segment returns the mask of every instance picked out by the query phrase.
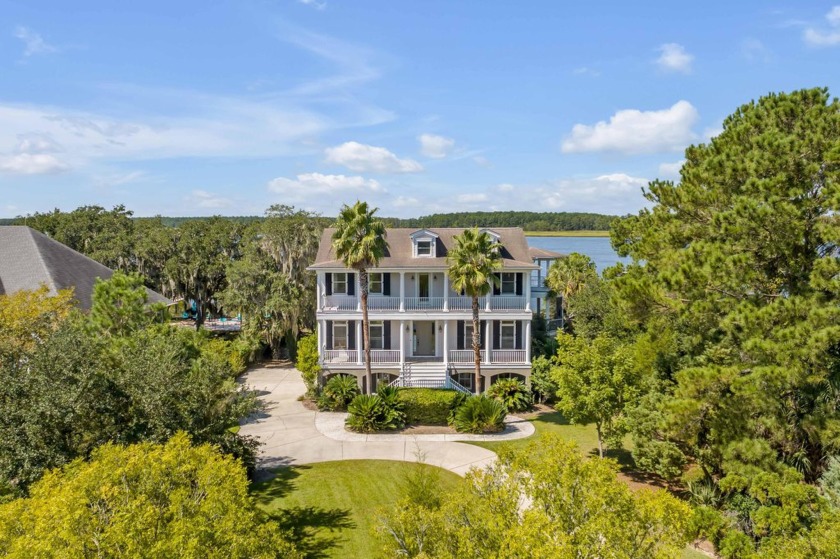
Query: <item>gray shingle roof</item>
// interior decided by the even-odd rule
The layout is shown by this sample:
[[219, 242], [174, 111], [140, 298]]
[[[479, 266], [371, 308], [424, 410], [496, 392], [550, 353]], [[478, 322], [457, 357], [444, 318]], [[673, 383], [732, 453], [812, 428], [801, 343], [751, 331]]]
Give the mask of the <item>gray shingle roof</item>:
[[[435, 258], [413, 256], [413, 246], [411, 236], [418, 228], [390, 228], [385, 231], [389, 247], [379, 264], [379, 268], [446, 268], [446, 255], [449, 248], [454, 246], [454, 236], [463, 232], [464, 228], [433, 228], [425, 229], [438, 235]], [[504, 267], [536, 269], [529, 252], [527, 240], [521, 228], [495, 228], [491, 230], [499, 235], [503, 246], [502, 255]], [[335, 228], [327, 228], [323, 232], [315, 261], [308, 269], [325, 269], [344, 268], [343, 263], [337, 260], [333, 251], [331, 238]]]
[[[44, 283], [53, 295], [63, 289], [74, 288], [74, 293], [81, 309], [89, 310], [92, 304], [93, 287], [97, 278], [108, 279], [114, 273], [111, 269], [29, 227], [23, 226], [0, 226], [0, 295], [11, 294], [21, 290], [36, 290]], [[158, 293], [147, 289], [149, 303], [161, 303], [168, 304], [170, 301]]]
[[569, 255], [553, 251], [536, 247], [529, 247], [529, 253], [532, 259], [557, 259], [565, 257]]

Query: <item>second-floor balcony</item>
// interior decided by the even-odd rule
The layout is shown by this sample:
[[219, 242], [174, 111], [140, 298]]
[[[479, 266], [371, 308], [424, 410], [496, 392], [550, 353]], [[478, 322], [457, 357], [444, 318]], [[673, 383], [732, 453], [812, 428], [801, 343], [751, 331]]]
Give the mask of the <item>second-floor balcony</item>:
[[[472, 308], [472, 298], [463, 296], [439, 297], [407, 297], [372, 295], [368, 297], [368, 312], [426, 312], [430, 311], [445, 312], [470, 312]], [[520, 311], [529, 310], [528, 300], [523, 296], [498, 295], [479, 298], [479, 310], [483, 312], [504, 311]], [[360, 310], [360, 298], [355, 296], [341, 295], [329, 295], [321, 297], [321, 312], [350, 312]]]

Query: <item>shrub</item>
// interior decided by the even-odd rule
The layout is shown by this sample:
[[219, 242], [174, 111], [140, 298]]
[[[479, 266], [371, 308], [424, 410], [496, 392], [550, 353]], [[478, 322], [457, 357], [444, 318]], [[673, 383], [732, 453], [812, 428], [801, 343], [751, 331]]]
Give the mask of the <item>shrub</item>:
[[319, 397], [317, 403], [319, 408], [323, 410], [336, 411], [341, 411], [346, 410], [348, 405], [359, 393], [358, 385], [355, 377], [351, 375], [335, 375], [328, 380]]
[[523, 411], [529, 408], [532, 404], [530, 392], [526, 384], [515, 379], [500, 379], [491, 385], [487, 393], [488, 396], [500, 402], [505, 408], [507, 412], [512, 412]]
[[531, 384], [532, 390], [540, 404], [545, 403], [553, 400], [556, 396], [558, 386], [551, 373], [552, 363], [550, 359], [543, 356], [538, 356], [532, 360]]
[[446, 389], [411, 388], [399, 390], [399, 398], [404, 403], [405, 421], [410, 424], [435, 425], [447, 425], [451, 410], [457, 406], [463, 400], [459, 392]]
[[313, 396], [317, 390], [317, 379], [321, 369], [319, 362], [317, 335], [315, 332], [302, 338], [299, 342], [297, 348], [297, 353], [296, 368], [301, 372], [303, 380], [306, 386], [308, 396]]
[[405, 414], [401, 411], [403, 406], [398, 397], [398, 389], [392, 388], [386, 391], [381, 389], [379, 394], [373, 396], [369, 395], [359, 395], [355, 397], [348, 407], [349, 416], [346, 423], [352, 430], [362, 432], [371, 432], [380, 430], [395, 429], [403, 427]]
[[497, 432], [503, 430], [506, 413], [504, 406], [498, 401], [483, 395], [470, 397], [455, 411], [453, 425], [458, 432], [479, 433]]

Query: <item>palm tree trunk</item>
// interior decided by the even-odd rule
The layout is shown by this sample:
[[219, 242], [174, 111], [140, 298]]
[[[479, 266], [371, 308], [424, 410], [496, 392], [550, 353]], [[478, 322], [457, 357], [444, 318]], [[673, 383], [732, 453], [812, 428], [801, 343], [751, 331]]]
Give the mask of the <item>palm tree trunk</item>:
[[475, 376], [475, 385], [474, 389], [476, 394], [480, 394], [481, 368], [481, 357], [480, 334], [479, 309], [479, 300], [477, 296], [472, 296], [472, 319], [473, 325], [472, 338], [472, 342], [474, 354]]
[[365, 358], [366, 386], [366, 391], [368, 394], [372, 393], [371, 351], [370, 344], [369, 319], [368, 312], [368, 274], [366, 269], [360, 269], [360, 280], [361, 302], [363, 325], [363, 343]]

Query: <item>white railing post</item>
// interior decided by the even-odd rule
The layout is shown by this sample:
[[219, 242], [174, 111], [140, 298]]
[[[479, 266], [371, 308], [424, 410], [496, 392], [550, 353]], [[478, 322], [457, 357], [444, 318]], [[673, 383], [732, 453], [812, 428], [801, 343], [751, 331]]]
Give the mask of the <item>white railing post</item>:
[[405, 272], [399, 272], [400, 278], [400, 303], [399, 308], [400, 312], [405, 312]]
[[531, 296], [531, 281], [524, 282], [525, 278], [524, 272], [522, 275], [523, 281], [525, 284], [523, 291], [525, 295], [525, 310], [531, 310], [530, 306]]
[[527, 320], [525, 323], [525, 350], [526, 352], [525, 359], [526, 363], [531, 361], [531, 320]]
[[443, 311], [448, 311], [449, 301], [449, 282], [448, 275], [445, 271], [443, 274], [444, 282], [443, 290], [444, 294]]

